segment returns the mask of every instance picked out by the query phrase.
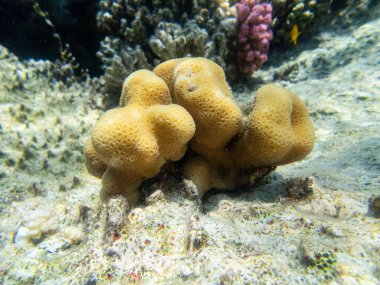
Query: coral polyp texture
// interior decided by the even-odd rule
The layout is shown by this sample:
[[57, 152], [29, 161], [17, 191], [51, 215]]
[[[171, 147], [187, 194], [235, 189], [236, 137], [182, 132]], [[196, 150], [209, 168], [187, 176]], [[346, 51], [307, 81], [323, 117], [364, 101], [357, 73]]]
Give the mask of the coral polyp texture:
[[86, 165], [89, 172], [97, 177], [102, 177], [103, 186], [102, 191], [106, 196], [120, 194], [126, 196], [130, 205], [135, 205], [139, 199], [138, 189], [143, 179], [150, 178], [158, 174], [162, 165], [169, 159], [174, 161], [180, 159], [186, 152], [187, 142], [194, 136], [195, 126], [193, 119], [183, 107], [171, 103], [169, 89], [163, 80], [150, 71], [146, 70], [141, 70], [133, 73], [125, 80], [119, 108], [113, 109], [105, 113], [94, 127], [91, 138], [85, 148]]
[[154, 71], [142, 70], [133, 73], [125, 80], [120, 101], [120, 107], [106, 112], [96, 124], [86, 148], [86, 166], [91, 174], [103, 179], [103, 193], [107, 195], [123, 194], [131, 205], [136, 205], [140, 196], [138, 188], [143, 180], [157, 175], [167, 160], [176, 161], [180, 159], [187, 153], [183, 166], [185, 177], [192, 180], [196, 186], [200, 197], [212, 188], [229, 189], [248, 183], [251, 175], [259, 172], [266, 174], [276, 166], [290, 163], [304, 158], [312, 150], [314, 142], [314, 131], [305, 106], [297, 95], [279, 86], [272, 84], [265, 85], [257, 91], [251, 111], [247, 114], [243, 113], [233, 99], [231, 91], [226, 81], [223, 69], [215, 63], [205, 58], [180, 58], [167, 61], [157, 66]]
[[239, 70], [244, 74], [249, 75], [251, 74], [261, 67], [261, 65], [267, 61], [270, 41], [272, 40], [273, 36], [271, 28], [272, 20], [272, 6], [268, 3], [260, 3], [260, 0], [244, 0], [236, 4], [237, 14], [237, 19], [240, 26], [239, 28], [238, 41], [238, 53], [237, 51]]

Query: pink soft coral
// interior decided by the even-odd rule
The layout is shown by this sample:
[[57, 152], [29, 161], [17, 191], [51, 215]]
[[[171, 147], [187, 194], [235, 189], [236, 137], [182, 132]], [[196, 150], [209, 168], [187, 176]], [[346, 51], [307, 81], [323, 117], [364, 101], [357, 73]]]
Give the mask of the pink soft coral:
[[272, 18], [272, 6], [268, 3], [260, 3], [260, 0], [243, 0], [236, 4], [237, 14], [237, 18], [240, 26], [240, 30], [238, 36], [238, 54], [237, 52], [239, 69], [244, 74], [249, 75], [259, 69], [263, 63], [267, 61], [268, 58], [269, 44], [273, 37], [271, 28]]

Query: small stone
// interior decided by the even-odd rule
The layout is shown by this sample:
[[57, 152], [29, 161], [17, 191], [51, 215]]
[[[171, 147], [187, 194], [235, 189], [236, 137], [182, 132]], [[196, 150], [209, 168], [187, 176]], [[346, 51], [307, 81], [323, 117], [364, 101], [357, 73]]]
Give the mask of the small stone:
[[188, 198], [192, 200], [199, 200], [200, 202], [199, 194], [198, 196], [198, 191], [196, 186], [191, 180], [185, 179], [183, 181], [184, 190], [186, 194], [187, 198]]
[[50, 150], [48, 150], [47, 153], [47, 157], [50, 158], [55, 158], [56, 156], [56, 154]]
[[323, 233], [325, 233], [333, 237], [339, 237], [337, 238], [343, 237], [345, 236], [342, 231], [332, 226], [329, 225], [322, 227], [320, 231]]
[[163, 192], [159, 189], [155, 191], [146, 199], [146, 203], [149, 205], [150, 205], [154, 204], [158, 202], [165, 201], [165, 197]]
[[128, 216], [128, 221], [132, 224], [136, 224], [140, 222], [144, 219], [144, 214], [142, 209], [140, 208], [136, 208], [132, 210]]
[[310, 197], [315, 191], [316, 186], [315, 185], [314, 179], [311, 177], [305, 177], [307, 178], [301, 177], [303, 178], [290, 179], [287, 181], [286, 190], [287, 196], [292, 199], [304, 199]]
[[233, 205], [230, 201], [226, 200], [221, 200], [218, 204], [218, 211], [223, 212], [229, 212]]
[[72, 188], [76, 188], [76, 187], [80, 186], [81, 182], [79, 177], [75, 175], [73, 178], [72, 187]]
[[5, 162], [6, 166], [12, 167], [15, 166], [16, 163], [15, 160], [14, 160], [10, 158], [11, 159], [7, 159]]
[[302, 240], [298, 248], [298, 250], [300, 257], [302, 263], [308, 266], [311, 266], [315, 264], [315, 258], [314, 253], [312, 247], [307, 241], [303, 240]]
[[28, 166], [24, 158], [20, 158], [18, 162], [18, 165], [19, 169], [24, 170], [28, 169]]
[[179, 274], [179, 276], [182, 280], [186, 281], [190, 279], [193, 275], [192, 271], [191, 270], [188, 266], [186, 266], [182, 268]]
[[120, 195], [110, 198], [107, 205], [107, 218], [105, 228], [105, 235], [104, 239], [107, 244], [111, 244], [120, 238], [120, 232], [124, 224], [125, 224], [127, 212], [129, 210], [128, 199]]
[[67, 190], [67, 186], [63, 184], [60, 184], [59, 187], [59, 191], [62, 192], [66, 192]]
[[191, 251], [197, 251], [199, 250], [207, 244], [209, 237], [207, 233], [200, 224], [200, 220], [198, 215], [194, 214], [190, 219], [188, 238], [188, 249]]
[[86, 220], [88, 219], [89, 215], [89, 213], [91, 210], [89, 207], [82, 205], [79, 206], [80, 216], [81, 220], [85, 221]]
[[94, 276], [90, 276], [88, 280], [86, 281], [85, 285], [96, 285], [97, 283], [97, 278]]
[[22, 113], [23, 114], [20, 114], [17, 118], [19, 122], [24, 122], [28, 121], [28, 118], [26, 114]]
[[61, 234], [56, 234], [54, 235], [49, 237], [45, 239], [38, 244], [38, 248], [43, 249], [46, 253], [51, 254], [56, 254], [70, 248], [71, 245], [69, 241]]
[[369, 201], [369, 205], [370, 209], [375, 217], [378, 218], [380, 218], [380, 196], [373, 196], [375, 197], [371, 197], [371, 199]]
[[61, 229], [61, 231], [65, 238], [69, 240], [71, 244], [75, 244], [79, 243], [84, 239], [84, 235], [82, 231], [82, 230], [77, 227], [71, 226], [66, 226]]
[[116, 247], [107, 247], [105, 250], [105, 254], [110, 257], [116, 257], [120, 258], [121, 257], [121, 253], [120, 249], [119, 249]]
[[42, 195], [42, 191], [43, 192], [38, 182], [33, 182], [31, 186], [30, 185], [30, 190], [33, 194], [34, 196], [38, 196]]
[[45, 170], [48, 170], [50, 166], [49, 163], [50, 162], [46, 159], [44, 159], [42, 168]]
[[29, 147], [27, 147], [24, 149], [23, 156], [26, 160], [30, 160], [34, 158], [34, 155]]
[[188, 247], [190, 251], [194, 251], [199, 250], [207, 243], [208, 237], [207, 233], [201, 230], [197, 230], [199, 231], [191, 231], [189, 232], [188, 241]]

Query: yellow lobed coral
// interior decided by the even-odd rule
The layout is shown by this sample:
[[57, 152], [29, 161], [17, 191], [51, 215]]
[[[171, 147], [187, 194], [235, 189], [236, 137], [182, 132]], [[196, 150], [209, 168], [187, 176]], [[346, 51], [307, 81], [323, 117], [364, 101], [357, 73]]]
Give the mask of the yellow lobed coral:
[[311, 151], [314, 143], [314, 131], [305, 106], [297, 95], [281, 87], [271, 84], [263, 86], [257, 91], [252, 111], [245, 117], [233, 99], [222, 68], [213, 62], [203, 58], [182, 58], [170, 60], [159, 65], [152, 72], [145, 70], [134, 72], [125, 80], [120, 101], [120, 108], [106, 112], [95, 126], [86, 148], [86, 165], [90, 173], [97, 177], [102, 177], [104, 193], [108, 195], [121, 194], [125, 195], [131, 205], [137, 203], [139, 196], [138, 188], [142, 180], [157, 175], [163, 165], [168, 160], [176, 161], [182, 158], [186, 152], [188, 143], [192, 151], [188, 156], [184, 168], [184, 175], [196, 183], [200, 197], [211, 188], [231, 189], [247, 181], [247, 173], [262, 168], [285, 164], [302, 159]]
[[160, 77], [156, 76], [153, 72], [146, 70], [141, 70], [134, 72], [126, 78], [123, 84], [122, 93], [120, 99], [120, 107], [123, 107], [129, 104], [136, 104], [140, 106], [145, 108], [152, 105], [158, 104], [162, 104], [166, 105], [171, 103], [171, 98], [169, 90], [167, 84]]
[[253, 109], [250, 114], [244, 116], [233, 99], [222, 68], [213, 62], [203, 58], [186, 58], [173, 60], [161, 64], [155, 68], [154, 72], [168, 84], [174, 100], [191, 114], [196, 124], [196, 132], [190, 143], [191, 148], [196, 152], [198, 157], [190, 157], [184, 168], [185, 175], [197, 184], [200, 197], [212, 187], [227, 189], [233, 188], [239, 184], [246, 182], [248, 178], [246, 173], [252, 170], [290, 163], [304, 158], [312, 149], [314, 142], [314, 133], [312, 124], [308, 116], [306, 108], [298, 96], [279, 86], [272, 84], [265, 85], [257, 91]]
[[229, 87], [225, 79], [224, 73], [221, 67], [215, 63], [209, 60], [201, 58], [191, 59], [179, 63], [174, 70], [174, 96], [177, 103], [185, 108], [192, 116], [196, 124], [197, 128], [195, 135], [192, 141], [192, 147], [197, 151], [201, 153], [206, 149], [219, 149], [225, 146], [241, 128], [242, 114], [238, 106], [234, 101]]
[[127, 197], [130, 205], [136, 204], [139, 198], [138, 188], [144, 179], [153, 177], [159, 173], [161, 167], [168, 160], [178, 160], [185, 154], [188, 141], [193, 137], [195, 130], [195, 125], [191, 116], [183, 107], [171, 103], [170, 94], [166, 83], [152, 72], [146, 70], [142, 70], [131, 74], [124, 82], [122, 94], [120, 101], [120, 108], [113, 109], [105, 113], [96, 124], [92, 132], [90, 141], [85, 148], [86, 165], [90, 173], [98, 177], [102, 177], [102, 190], [105, 195], [112, 195], [121, 194]]
[[279, 86], [273, 84], [269, 84], [262, 87], [257, 91], [253, 109], [247, 120], [247, 125], [241, 137], [234, 147], [233, 155], [236, 159], [236, 163], [244, 167], [253, 167], [274, 166], [286, 164], [302, 159], [312, 150], [314, 142], [314, 131], [305, 106], [297, 95]]

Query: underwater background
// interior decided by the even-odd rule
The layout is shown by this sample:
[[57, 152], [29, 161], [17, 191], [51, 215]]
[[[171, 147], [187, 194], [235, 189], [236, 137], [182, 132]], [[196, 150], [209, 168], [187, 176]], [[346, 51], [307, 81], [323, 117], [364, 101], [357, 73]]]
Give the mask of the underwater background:
[[[12, 1], [0, 0], [0, 223], [0, 284], [349, 284], [380, 284], [380, 2], [375, 0], [286, 0], [262, 1], [184, 0], [162, 1], [108, 0]], [[234, 100], [242, 111], [253, 109], [257, 89], [272, 82], [297, 94], [306, 106], [315, 131], [314, 148], [306, 157], [293, 163], [251, 173], [250, 182], [229, 192], [214, 188], [201, 198], [196, 183], [183, 174], [183, 160], [165, 163], [158, 175], [144, 180], [139, 189], [143, 199], [132, 208], [122, 196], [105, 199], [101, 197], [102, 181], [87, 172], [84, 149], [95, 123], [106, 111], [117, 106], [125, 78], [138, 69], [151, 69], [168, 60], [190, 56], [208, 58], [223, 68]]]

